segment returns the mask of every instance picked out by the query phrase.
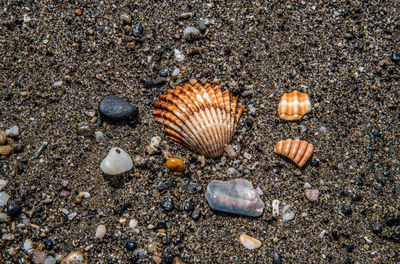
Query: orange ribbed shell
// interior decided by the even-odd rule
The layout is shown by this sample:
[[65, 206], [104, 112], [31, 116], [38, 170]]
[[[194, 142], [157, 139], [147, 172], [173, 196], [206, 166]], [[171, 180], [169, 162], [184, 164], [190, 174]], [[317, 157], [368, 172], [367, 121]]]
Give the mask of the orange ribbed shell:
[[154, 113], [157, 122], [163, 124], [168, 137], [194, 151], [209, 157], [215, 158], [223, 154], [224, 150], [224, 146], [230, 142], [236, 127], [245, 106], [238, 107], [238, 97], [231, 97], [229, 90], [221, 91], [221, 87], [217, 85], [213, 87], [207, 83], [204, 86], [199, 83], [192, 85], [186, 84], [182, 87], [176, 86], [174, 90], [167, 90], [167, 95], [160, 95], [161, 102], [152, 103], [156, 109]]
[[280, 102], [278, 106], [278, 111], [280, 118], [288, 121], [297, 120], [301, 119], [303, 116], [311, 111], [311, 104], [308, 95], [297, 91], [294, 91], [290, 93], [285, 93], [282, 97]]
[[278, 142], [275, 147], [275, 153], [282, 155], [287, 157], [297, 164], [300, 167], [304, 166], [304, 165], [313, 154], [313, 149], [314, 151], [313, 145], [307, 142], [307, 141], [296, 139], [297, 140], [288, 139], [287, 140], [283, 140]]

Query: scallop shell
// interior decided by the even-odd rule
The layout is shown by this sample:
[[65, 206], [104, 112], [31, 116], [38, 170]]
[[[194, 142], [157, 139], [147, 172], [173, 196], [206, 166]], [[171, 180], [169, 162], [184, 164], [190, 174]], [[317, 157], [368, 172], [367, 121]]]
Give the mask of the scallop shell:
[[214, 158], [220, 156], [224, 151], [224, 146], [230, 143], [236, 127], [245, 106], [238, 107], [238, 98], [230, 96], [229, 90], [221, 91], [221, 87], [217, 85], [213, 87], [207, 83], [203, 86], [199, 83], [192, 85], [186, 84], [182, 87], [176, 86], [174, 90], [167, 90], [167, 95], [160, 95], [161, 102], [152, 103], [156, 109], [154, 113], [156, 121], [163, 124], [168, 137], [192, 150], [205, 156]]
[[282, 97], [280, 102], [278, 106], [278, 111], [280, 118], [288, 121], [301, 119], [303, 116], [311, 111], [311, 104], [308, 95], [297, 91], [294, 91], [290, 93], [285, 93]]
[[300, 167], [302, 167], [312, 155], [314, 150], [313, 145], [307, 142], [307, 141], [296, 139], [297, 140], [288, 139], [287, 140], [283, 140], [278, 142], [275, 147], [275, 153], [282, 155], [287, 157], [297, 164]]

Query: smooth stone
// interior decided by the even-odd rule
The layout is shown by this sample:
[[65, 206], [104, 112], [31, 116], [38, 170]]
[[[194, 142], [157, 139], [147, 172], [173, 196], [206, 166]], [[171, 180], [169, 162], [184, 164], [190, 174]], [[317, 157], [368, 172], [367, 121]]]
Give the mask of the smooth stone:
[[207, 27], [207, 23], [206, 23], [208, 19], [200, 19], [199, 23], [199, 27], [200, 31], [204, 33], [206, 31]]
[[208, 203], [212, 210], [222, 211], [230, 213], [256, 217], [260, 216], [263, 212], [264, 208], [264, 204], [260, 198], [258, 193], [249, 181], [242, 179], [235, 179], [227, 182], [216, 180], [211, 181], [207, 186], [207, 190], [205, 195]]
[[[185, 58], [185, 57], [181, 51], [177, 49], [174, 49], [174, 53], [175, 59], [179, 62], [183, 62]], [[174, 71], [173, 74], [175, 71], [174, 69]]]
[[167, 159], [166, 164], [167, 168], [174, 172], [181, 173], [184, 171], [184, 164], [183, 160], [178, 158], [172, 158], [174, 157]]
[[123, 99], [119, 97], [114, 95], [110, 95], [101, 100], [98, 107], [98, 110], [102, 116], [108, 120], [115, 122], [135, 120], [138, 116], [138, 109], [133, 105], [129, 103]]
[[79, 251], [75, 251], [73, 252], [72, 252], [64, 258], [61, 262], [61, 264], [84, 264], [88, 263], [85, 259], [84, 255], [80, 252]]
[[188, 27], [184, 29], [184, 33], [183, 37], [187, 40], [193, 40], [199, 37], [200, 33], [200, 32], [197, 28], [193, 27]]
[[15, 125], [5, 130], [5, 133], [7, 136], [14, 137], [18, 136], [20, 132], [19, 129], [19, 127]]
[[282, 208], [283, 221], [290, 221], [294, 219], [295, 213], [292, 209], [290, 205], [285, 205], [283, 209]]
[[0, 207], [2, 207], [6, 205], [8, 201], [9, 197], [9, 195], [8, 194], [4, 192], [0, 192]]
[[48, 256], [45, 260], [43, 264], [55, 264], [56, 263], [56, 259], [54, 257], [50, 256]]
[[273, 217], [277, 218], [279, 215], [279, 209], [280, 201], [278, 200], [273, 200], [272, 203], [272, 211]]
[[4, 145], [7, 139], [7, 135], [6, 134], [3, 130], [0, 130], [0, 145]]
[[320, 192], [319, 191], [318, 189], [306, 189], [305, 192], [305, 196], [307, 200], [312, 201], [317, 201], [319, 197]]
[[34, 250], [30, 252], [30, 256], [32, 263], [37, 264], [42, 264], [45, 260], [47, 256], [47, 254], [45, 252], [37, 250]]
[[11, 146], [7, 145], [3, 146], [0, 146], [0, 155], [9, 155], [13, 149]]
[[119, 148], [115, 147], [109, 151], [109, 152], [106, 158], [101, 162], [100, 167], [101, 169], [105, 174], [114, 175], [120, 174], [130, 170], [133, 166], [133, 163], [131, 157], [126, 152]]
[[0, 191], [4, 189], [4, 187], [8, 184], [8, 180], [0, 180]]
[[243, 234], [241, 234], [240, 237], [240, 241], [242, 245], [246, 248], [250, 250], [253, 250], [258, 248], [262, 245], [261, 241], [250, 236]]
[[103, 239], [106, 233], [106, 226], [104, 225], [101, 225], [97, 226], [95, 236], [97, 237], [95, 238], [102, 239]]
[[172, 73], [171, 75], [174, 76], [178, 76], [180, 72], [179, 68], [175, 68]]

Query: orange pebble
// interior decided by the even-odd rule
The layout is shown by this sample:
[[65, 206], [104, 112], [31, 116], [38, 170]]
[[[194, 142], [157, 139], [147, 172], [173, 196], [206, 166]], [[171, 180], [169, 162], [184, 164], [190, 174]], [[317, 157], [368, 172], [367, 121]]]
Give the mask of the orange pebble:
[[182, 160], [178, 158], [170, 158], [166, 161], [166, 165], [171, 171], [175, 172], [179, 172], [179, 173], [183, 172], [184, 168], [184, 164], [183, 160]]
[[5, 146], [0, 146], [0, 155], [9, 155], [13, 149], [11, 146], [7, 145]]
[[75, 9], [74, 13], [78, 16], [81, 16], [82, 14], [82, 10], [80, 9]]

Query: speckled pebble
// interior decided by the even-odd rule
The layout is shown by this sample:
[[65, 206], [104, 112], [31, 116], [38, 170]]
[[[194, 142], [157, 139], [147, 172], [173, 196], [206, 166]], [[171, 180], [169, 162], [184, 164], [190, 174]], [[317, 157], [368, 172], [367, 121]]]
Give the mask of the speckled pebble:
[[305, 196], [307, 200], [312, 201], [317, 201], [319, 197], [320, 192], [319, 191], [318, 189], [306, 189], [305, 192]]

